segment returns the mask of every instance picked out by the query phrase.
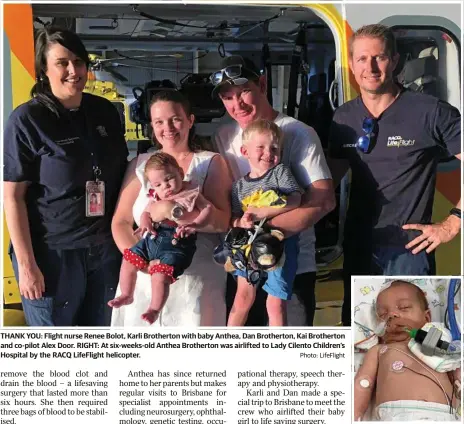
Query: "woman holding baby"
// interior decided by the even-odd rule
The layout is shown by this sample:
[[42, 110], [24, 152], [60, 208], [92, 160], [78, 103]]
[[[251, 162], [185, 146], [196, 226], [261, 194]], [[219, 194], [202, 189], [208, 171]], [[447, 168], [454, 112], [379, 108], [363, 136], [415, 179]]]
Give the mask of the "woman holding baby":
[[[218, 154], [200, 150], [195, 141], [192, 130], [194, 119], [188, 102], [178, 91], [162, 91], [153, 97], [150, 107], [150, 115], [154, 139], [159, 149], [175, 158], [184, 175], [184, 180], [197, 185], [206, 200], [212, 204], [212, 210], [205, 225], [198, 228], [197, 247], [192, 263], [178, 279], [171, 285], [169, 296], [154, 326], [220, 326], [226, 324], [225, 287], [226, 278], [223, 268], [216, 265], [213, 261], [211, 253], [219, 242], [218, 234], [227, 230], [230, 218], [230, 192], [231, 182], [225, 161]], [[146, 163], [155, 150], [141, 155], [131, 161], [128, 167], [121, 190], [112, 223], [113, 236], [118, 247], [123, 252], [138, 241], [133, 228], [134, 221], [140, 227], [140, 218], [149, 201], [150, 185], [144, 173]], [[145, 270], [138, 271], [133, 303], [113, 310], [112, 326], [137, 326], [150, 325], [141, 318], [141, 313], [146, 310], [151, 296], [150, 275]]]

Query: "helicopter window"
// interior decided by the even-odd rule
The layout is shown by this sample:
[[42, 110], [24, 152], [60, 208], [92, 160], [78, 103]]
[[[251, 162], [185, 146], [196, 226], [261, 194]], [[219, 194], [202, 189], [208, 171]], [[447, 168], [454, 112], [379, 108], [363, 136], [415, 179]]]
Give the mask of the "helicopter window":
[[[410, 89], [432, 95], [445, 101], [460, 109], [460, 74], [454, 71], [460, 68], [460, 42], [445, 29], [431, 26], [409, 27], [398, 26], [394, 28], [400, 60], [396, 69], [396, 77], [399, 83]], [[452, 156], [440, 159], [439, 171], [448, 171], [460, 168], [460, 161]]]
[[428, 26], [412, 27], [394, 26], [400, 58], [396, 71], [398, 81], [405, 86], [417, 91], [421, 91], [435, 96], [447, 102], [460, 109], [460, 73], [456, 73], [455, 69], [460, 69], [460, 42], [443, 28]]

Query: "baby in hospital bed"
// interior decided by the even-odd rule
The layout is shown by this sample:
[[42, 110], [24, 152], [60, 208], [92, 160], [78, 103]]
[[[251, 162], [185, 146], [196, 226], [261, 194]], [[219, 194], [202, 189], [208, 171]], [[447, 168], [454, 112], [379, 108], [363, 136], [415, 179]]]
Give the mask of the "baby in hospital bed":
[[369, 349], [365, 356], [363, 363], [356, 374], [354, 386], [354, 418], [360, 422], [373, 398], [375, 407], [373, 413], [377, 421], [416, 421], [421, 420], [444, 421], [457, 421], [455, 410], [459, 404], [461, 375], [460, 368], [449, 372], [437, 372], [415, 356], [408, 347], [410, 336], [404, 329], [419, 329], [432, 320], [426, 297], [423, 291], [415, 285], [406, 281], [396, 280], [389, 287], [379, 293], [376, 303], [376, 309], [378, 320], [386, 323], [385, 334], [380, 338], [380, 343]]

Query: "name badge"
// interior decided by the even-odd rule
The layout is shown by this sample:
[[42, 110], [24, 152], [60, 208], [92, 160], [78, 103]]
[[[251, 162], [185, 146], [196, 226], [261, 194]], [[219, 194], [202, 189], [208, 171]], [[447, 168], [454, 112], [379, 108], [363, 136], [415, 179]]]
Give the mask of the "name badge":
[[105, 185], [103, 181], [86, 181], [86, 217], [92, 217], [103, 216], [105, 212]]

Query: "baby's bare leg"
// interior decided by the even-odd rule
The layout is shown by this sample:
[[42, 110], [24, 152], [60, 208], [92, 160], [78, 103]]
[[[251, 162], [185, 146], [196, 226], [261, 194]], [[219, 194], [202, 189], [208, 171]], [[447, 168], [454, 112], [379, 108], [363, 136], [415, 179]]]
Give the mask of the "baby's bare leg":
[[266, 305], [269, 319], [269, 326], [287, 326], [287, 303], [286, 301], [268, 294]]
[[247, 280], [243, 277], [239, 276], [237, 280], [237, 290], [232, 308], [230, 312], [227, 325], [230, 326], [243, 326], [247, 319], [249, 311], [255, 300], [256, 290], [255, 286], [249, 284]]
[[134, 293], [137, 275], [137, 268], [128, 261], [124, 259], [121, 264], [119, 282], [120, 280], [121, 295], [114, 299], [109, 301], [108, 304], [111, 307], [118, 308], [125, 305], [131, 304], [133, 301], [133, 295]]
[[150, 304], [148, 308], [144, 314], [142, 314], [141, 318], [151, 324], [153, 324], [157, 319], [161, 310], [165, 304], [168, 298], [169, 294], [169, 288], [172, 281], [171, 277], [161, 273], [153, 273], [151, 277], [151, 281], [152, 295]]

